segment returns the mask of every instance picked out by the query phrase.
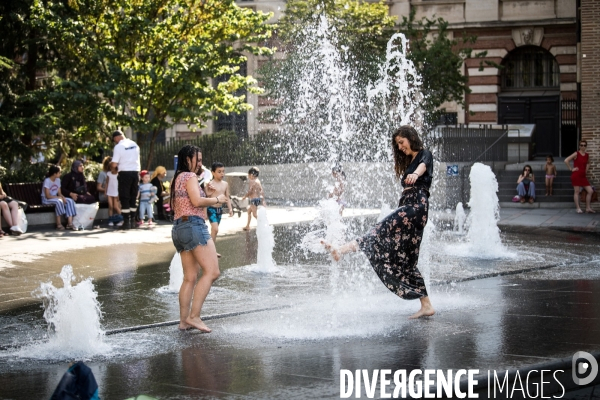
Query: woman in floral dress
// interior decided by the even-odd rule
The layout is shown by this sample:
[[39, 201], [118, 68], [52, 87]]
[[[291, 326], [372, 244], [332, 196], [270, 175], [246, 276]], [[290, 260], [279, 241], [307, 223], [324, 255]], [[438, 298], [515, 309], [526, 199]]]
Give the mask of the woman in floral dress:
[[328, 243], [322, 242], [331, 253], [334, 260], [339, 261], [344, 254], [360, 250], [366, 254], [374, 270], [387, 288], [400, 297], [407, 300], [420, 299], [421, 309], [411, 316], [411, 319], [433, 315], [435, 311], [429, 299], [423, 277], [417, 267], [420, 246], [428, 216], [428, 198], [433, 175], [433, 158], [431, 153], [425, 149], [415, 129], [410, 126], [402, 126], [392, 136], [396, 177], [401, 180], [404, 190], [400, 199], [398, 208], [376, 225], [364, 236], [336, 248]]

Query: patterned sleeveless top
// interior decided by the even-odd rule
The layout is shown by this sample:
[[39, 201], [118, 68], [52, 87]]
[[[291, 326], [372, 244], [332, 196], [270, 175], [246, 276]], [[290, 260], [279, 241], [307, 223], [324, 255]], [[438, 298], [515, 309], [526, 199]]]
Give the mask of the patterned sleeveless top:
[[[183, 172], [178, 176], [172, 194], [173, 192], [174, 219], [178, 219], [184, 216], [197, 216], [202, 218], [205, 220], [207, 219], [205, 207], [195, 207], [191, 202], [186, 187], [186, 185], [189, 179], [197, 179], [197, 175], [192, 172]], [[201, 197], [206, 197], [205, 192], [199, 187]]]

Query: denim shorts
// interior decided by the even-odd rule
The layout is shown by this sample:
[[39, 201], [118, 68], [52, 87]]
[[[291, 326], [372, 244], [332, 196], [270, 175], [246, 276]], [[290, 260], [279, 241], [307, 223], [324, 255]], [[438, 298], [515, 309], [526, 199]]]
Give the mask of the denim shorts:
[[196, 216], [189, 216], [187, 221], [182, 221], [181, 218], [174, 221], [173, 227], [171, 233], [173, 242], [176, 248], [177, 252], [187, 251], [192, 250], [199, 245], [205, 246], [211, 238], [210, 234], [204, 220], [200, 217]]

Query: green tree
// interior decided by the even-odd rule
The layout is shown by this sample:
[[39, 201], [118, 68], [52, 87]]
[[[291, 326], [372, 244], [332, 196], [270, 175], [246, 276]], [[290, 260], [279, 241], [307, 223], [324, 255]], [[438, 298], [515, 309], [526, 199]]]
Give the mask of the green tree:
[[44, 140], [53, 133], [53, 129], [49, 128], [50, 118], [43, 113], [42, 106], [45, 95], [45, 81], [38, 81], [38, 70], [44, 67], [49, 56], [49, 49], [40, 38], [40, 33], [36, 30], [31, 11], [32, 0], [5, 0], [0, 3], [0, 164], [8, 168], [15, 159], [29, 160], [29, 157], [40, 152], [45, 152]]
[[[240, 89], [259, 92], [252, 77], [237, 74], [239, 64], [245, 61], [245, 53], [268, 54], [270, 50], [258, 44], [270, 36], [271, 26], [265, 23], [269, 15], [236, 6], [233, 0], [73, 0], [68, 2], [38, 2], [36, 11], [50, 42], [56, 43], [58, 56], [53, 73], [58, 84], [53, 93], [53, 111], [69, 125], [69, 131], [87, 140], [95, 133], [102, 132], [106, 141], [110, 130], [116, 127], [131, 127], [140, 138], [149, 140], [151, 150], [146, 164], [151, 164], [153, 146], [158, 133], [180, 121], [201, 126], [215, 112], [227, 113], [245, 111], [250, 107], [243, 96], [233, 95]], [[227, 80], [214, 86], [210, 79], [227, 75]]]
[[[451, 37], [448, 31], [448, 22], [441, 18], [429, 19], [425, 17], [420, 20], [415, 20], [415, 12], [413, 8], [408, 17], [404, 16], [399, 24], [398, 30], [406, 36], [410, 44], [410, 50], [407, 56], [414, 64], [422, 78], [422, 92], [426, 96], [422, 106], [426, 113], [426, 122], [433, 124], [444, 110], [439, 107], [444, 103], [453, 101], [463, 105], [466, 94], [471, 93], [468, 84], [468, 77], [460, 72], [464, 59], [472, 57], [473, 50], [469, 46], [476, 42], [476, 36], [463, 34], [457, 38]], [[473, 57], [484, 57], [487, 52], [479, 52]]]

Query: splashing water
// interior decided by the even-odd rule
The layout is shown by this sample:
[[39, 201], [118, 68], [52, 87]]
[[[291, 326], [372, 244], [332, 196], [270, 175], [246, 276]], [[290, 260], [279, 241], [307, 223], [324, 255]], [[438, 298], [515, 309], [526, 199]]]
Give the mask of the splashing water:
[[489, 166], [479, 163], [475, 163], [470, 172], [471, 194], [469, 205], [471, 211], [467, 219], [468, 230], [467, 234], [468, 246], [468, 256], [476, 258], [494, 258], [513, 257], [515, 254], [509, 253], [500, 240], [500, 230], [497, 225], [499, 218], [499, 201], [497, 196], [498, 184], [495, 175]]
[[463, 206], [462, 202], [458, 202], [455, 213], [454, 224], [453, 229], [457, 234], [462, 235], [464, 234], [464, 226], [466, 218], [466, 215]]
[[388, 205], [384, 203], [381, 207], [379, 217], [378, 215], [377, 221], [379, 222], [381, 221], [386, 217], [393, 211], [391, 207]]
[[320, 200], [317, 208], [318, 212], [318, 216], [313, 223], [313, 226], [325, 226], [323, 228], [312, 231], [306, 234], [303, 238], [300, 246], [304, 249], [316, 253], [327, 253], [321, 241], [322, 240], [335, 246], [343, 244], [346, 240], [346, 226], [343, 222], [339, 212], [340, 205], [333, 199], [327, 199], [325, 200]]
[[270, 273], [277, 272], [278, 270], [272, 257], [275, 241], [274, 242], [273, 228], [268, 221], [266, 208], [262, 206], [258, 208], [257, 215], [257, 238], [258, 242], [257, 259], [257, 264], [251, 266], [250, 270], [254, 272], [265, 273]]
[[71, 265], [65, 265], [59, 275], [63, 282], [63, 288], [57, 288], [50, 282], [42, 283], [33, 295], [44, 300], [44, 317], [48, 325], [48, 342], [27, 346], [19, 350], [19, 356], [31, 358], [57, 358], [61, 359], [84, 358], [94, 355], [106, 353], [111, 347], [104, 342], [104, 334], [100, 322], [102, 314], [95, 289], [90, 277], [73, 286], [71, 282], [75, 280]]
[[183, 268], [180, 254], [176, 252], [173, 257], [170, 264], [169, 271], [169, 286], [164, 286], [156, 290], [160, 293], [179, 293], [184, 277], [183, 272]]

